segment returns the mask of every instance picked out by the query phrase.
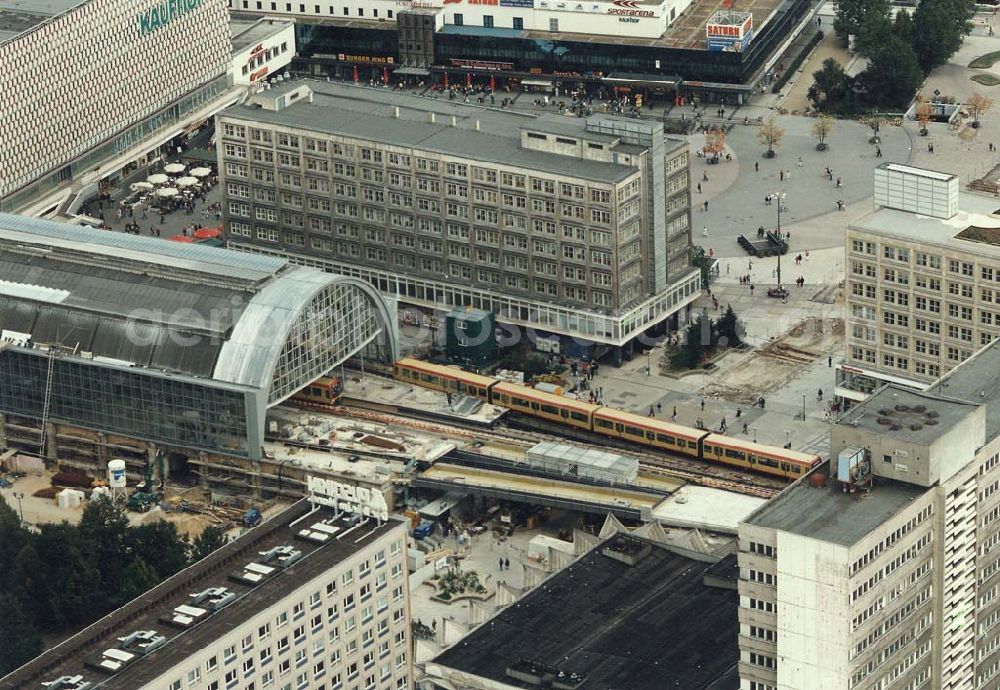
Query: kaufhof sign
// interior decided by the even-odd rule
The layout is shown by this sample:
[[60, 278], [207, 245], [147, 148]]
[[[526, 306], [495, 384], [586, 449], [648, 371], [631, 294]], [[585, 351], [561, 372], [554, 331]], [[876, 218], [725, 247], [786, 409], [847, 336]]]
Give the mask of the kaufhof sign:
[[168, 25], [175, 19], [196, 9], [201, 6], [203, 0], [162, 0], [145, 12], [139, 15], [140, 35], [144, 36]]
[[388, 521], [388, 507], [381, 491], [341, 483], [319, 477], [309, 476], [307, 485], [310, 502], [316, 505], [321, 505], [342, 511], [376, 518], [384, 521]]

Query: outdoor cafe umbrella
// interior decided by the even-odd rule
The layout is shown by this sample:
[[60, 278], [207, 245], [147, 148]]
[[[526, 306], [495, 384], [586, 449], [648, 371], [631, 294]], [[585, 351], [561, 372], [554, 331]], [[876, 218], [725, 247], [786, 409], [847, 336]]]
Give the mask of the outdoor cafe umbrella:
[[211, 169], [207, 167], [197, 167], [189, 170], [189, 175], [198, 178], [209, 176], [211, 173]]
[[161, 197], [172, 197], [178, 195], [179, 191], [175, 188], [171, 187], [165, 187], [157, 190], [156, 194]]
[[168, 241], [178, 242], [183, 243], [192, 243], [194, 242], [193, 238], [187, 236], [181, 235], [177, 235], [170, 237]]
[[199, 182], [197, 178], [192, 176], [185, 176], [179, 178], [175, 180], [175, 184], [180, 187], [185, 187], [197, 185]]
[[185, 165], [178, 163], [172, 163], [164, 166], [164, 171], [169, 174], [178, 174], [184, 171], [186, 167]]
[[495, 92], [495, 76], [491, 74], [489, 83], [490, 85], [490, 90], [491, 92]]
[[213, 239], [217, 238], [221, 235], [221, 231], [217, 228], [202, 227], [194, 231], [192, 235], [195, 239]]
[[154, 185], [149, 182], [141, 181], [134, 183], [130, 187], [132, 191], [138, 191], [142, 190], [146, 191], [154, 189]]
[[153, 174], [147, 178], [147, 182], [153, 185], [157, 185], [166, 183], [169, 179], [167, 175], [163, 174]]

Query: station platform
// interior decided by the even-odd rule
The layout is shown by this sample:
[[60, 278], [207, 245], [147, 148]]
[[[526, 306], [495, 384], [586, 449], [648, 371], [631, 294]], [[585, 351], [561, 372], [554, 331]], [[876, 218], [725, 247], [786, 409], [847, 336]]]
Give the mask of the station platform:
[[506, 408], [489, 404], [471, 397], [461, 396], [454, 397], [450, 405], [444, 393], [397, 381], [391, 378], [367, 373], [362, 377], [359, 371], [347, 371], [342, 403], [389, 412], [396, 410], [430, 419], [459, 422], [484, 427], [491, 427], [508, 412]]
[[663, 500], [663, 495], [621, 488], [591, 485], [540, 477], [528, 476], [481, 468], [439, 462], [413, 479], [413, 486], [448, 491], [463, 490], [467, 492], [501, 499], [600, 514], [612, 513], [624, 519], [649, 521], [653, 508]]

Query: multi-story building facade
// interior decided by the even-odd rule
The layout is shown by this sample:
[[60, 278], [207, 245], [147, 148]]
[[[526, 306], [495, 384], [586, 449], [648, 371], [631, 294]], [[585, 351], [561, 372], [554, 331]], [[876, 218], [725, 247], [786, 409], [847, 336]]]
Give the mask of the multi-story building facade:
[[[231, 55], [227, 9], [222, 2], [210, 0], [182, 0], [166, 3], [155, 0], [52, 0], [36, 3], [0, 2], [3, 17], [0, 32], [0, 87], [5, 93], [22, 95], [11, 99], [0, 112], [0, 128], [4, 133], [4, 144], [0, 149], [0, 210], [22, 210], [136, 148], [149, 151], [171, 138], [189, 117], [195, 117], [229, 91], [228, 71]], [[94, 45], [103, 46], [99, 60], [95, 58]]]
[[893, 164], [883, 164], [875, 170], [875, 210], [848, 227], [846, 253], [846, 348], [844, 364], [838, 369], [836, 395], [854, 401], [865, 399], [880, 384], [890, 382], [919, 389], [926, 386], [1000, 335], [1000, 217], [995, 200], [970, 194], [959, 195], [957, 176]]
[[344, 275], [361, 277], [402, 302], [425, 308], [475, 307], [497, 313], [499, 322], [621, 348], [686, 307], [699, 295], [699, 273], [690, 265], [690, 201], [687, 142], [664, 138], [661, 124], [596, 116], [585, 120], [549, 116], [533, 117], [486, 108], [439, 102], [348, 85], [302, 82], [263, 92], [246, 104], [225, 110], [217, 117], [219, 169], [224, 187], [227, 237], [231, 247], [281, 255]]
[[310, 513], [309, 500], [303, 500], [228, 545], [1, 679], [0, 689], [49, 687], [65, 690], [99, 687], [111, 690], [303, 690], [409, 690], [413, 687], [408, 586], [405, 559], [406, 528], [401, 521], [376, 522], [375, 518], [351, 519], [324, 507]]
[[741, 690], [844, 689], [996, 689], [1000, 678], [1000, 391], [1000, 346], [994, 344], [961, 365], [925, 392], [889, 385], [842, 417], [831, 429], [831, 462], [819, 467], [748, 518], [739, 529]]

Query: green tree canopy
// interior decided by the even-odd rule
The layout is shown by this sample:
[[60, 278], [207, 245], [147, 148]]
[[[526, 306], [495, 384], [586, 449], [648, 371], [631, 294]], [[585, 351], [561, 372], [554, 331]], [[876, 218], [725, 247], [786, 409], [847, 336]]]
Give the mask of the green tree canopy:
[[210, 526], [205, 529], [192, 542], [189, 555], [190, 562], [194, 563], [207, 556], [225, 544], [225, 533], [221, 528], [214, 526]]
[[141, 557], [136, 557], [124, 568], [124, 584], [120, 594], [121, 605], [137, 598], [160, 583], [161, 579], [153, 568]]
[[847, 74], [842, 66], [833, 58], [827, 58], [822, 65], [822, 69], [813, 73], [814, 82], [808, 89], [807, 95], [816, 107], [826, 112], [847, 112], [851, 110], [854, 102], [853, 79]]
[[[743, 328], [738, 319], [731, 305], [727, 305], [726, 310], [721, 318], [717, 321], [716, 326], [720, 345], [724, 344], [731, 347], [735, 347], [741, 344], [742, 340], [741, 336], [744, 332]], [[723, 338], [726, 338], [723, 344]]]
[[891, 35], [871, 54], [868, 69], [858, 77], [866, 89], [866, 101], [874, 105], [882, 107], [905, 108], [913, 98], [923, 81], [924, 76], [912, 47], [896, 36]]
[[0, 618], [0, 678], [29, 661], [42, 652], [42, 644], [35, 624], [30, 615], [25, 610], [22, 601], [15, 595], [5, 592], [0, 594], [0, 610], [3, 614]]
[[975, 0], [922, 0], [913, 15], [913, 46], [922, 69], [927, 73], [946, 62], [960, 47], [964, 38], [971, 30], [970, 22], [975, 12]]
[[161, 579], [166, 579], [187, 566], [187, 542], [180, 537], [175, 524], [160, 520], [129, 529], [126, 539], [126, 553], [145, 562]]
[[848, 36], [852, 34], [856, 35], [860, 33], [862, 25], [867, 21], [883, 17], [888, 19], [890, 12], [890, 0], [839, 0], [834, 25], [835, 31], [840, 38], [846, 42]]

